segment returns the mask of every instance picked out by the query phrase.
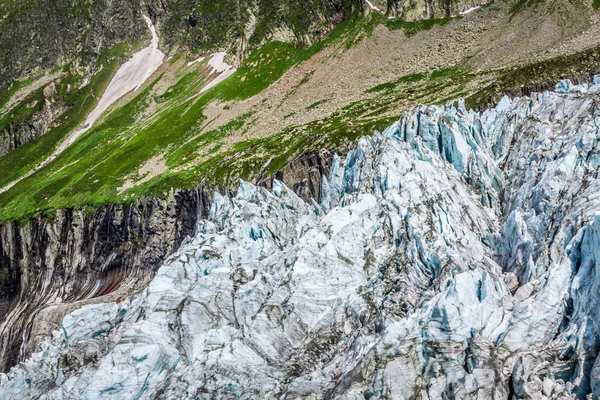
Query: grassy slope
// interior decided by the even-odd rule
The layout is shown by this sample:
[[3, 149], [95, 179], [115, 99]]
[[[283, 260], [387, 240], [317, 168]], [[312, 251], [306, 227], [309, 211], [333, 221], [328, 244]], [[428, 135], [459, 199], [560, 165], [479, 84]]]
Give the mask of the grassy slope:
[[[97, 71], [92, 78], [89, 84], [79, 89], [74, 89], [70, 92], [66, 89], [70, 84], [73, 88], [80, 86], [83, 78], [70, 70], [69, 65], [64, 68], [67, 77], [62, 79], [59, 89], [65, 91], [63, 98], [66, 104], [73, 106], [58, 119], [58, 126], [36, 140], [24, 144], [14, 151], [0, 158], [0, 169], [6, 172], [0, 176], [0, 186], [4, 186], [23, 174], [50, 155], [56, 146], [65, 135], [82, 123], [87, 115], [96, 105], [99, 98], [115, 73], [121, 61], [137, 44], [130, 43], [118, 45], [103, 54], [98, 60]], [[33, 113], [36, 109], [25, 106], [35, 100], [41, 101], [43, 87], [27, 97], [0, 121], [0, 128], [27, 114]]]
[[[377, 86], [365, 92], [365, 99], [339, 110], [325, 119], [301, 126], [290, 126], [270, 137], [230, 143], [227, 138], [234, 132], [243, 138], [245, 124], [252, 121], [252, 114], [246, 114], [216, 130], [201, 133], [206, 122], [203, 110], [213, 100], [240, 101], [260, 93], [296, 64], [311, 57], [327, 46], [350, 47], [380, 23], [404, 29], [407, 36], [447, 21], [406, 26], [396, 21], [386, 21], [377, 16], [368, 20], [347, 21], [339, 25], [326, 40], [306, 49], [298, 49], [283, 43], [270, 43], [249, 57], [244, 66], [226, 81], [202, 95], [196, 95], [206, 82], [202, 67], [182, 68], [170, 80], [176, 82], [164, 93], [155, 89], [163, 84], [165, 77], [159, 78], [128, 102], [111, 113], [53, 162], [0, 196], [0, 222], [11, 220], [24, 220], [41, 213], [52, 214], [54, 209], [66, 207], [96, 207], [106, 203], [123, 203], [143, 195], [164, 195], [175, 187], [196, 187], [199, 183], [235, 185], [239, 179], [256, 180], [282, 168], [287, 162], [305, 152], [320, 149], [342, 149], [351, 146], [359, 137], [384, 128], [396, 118], [397, 110], [419, 103], [442, 103], [458, 97], [468, 97], [471, 105], [482, 102], [494, 91], [514, 90], [524, 84], [533, 84], [541, 77], [539, 68], [547, 68], [548, 75], [569, 68], [593, 69], [595, 64], [591, 55], [580, 55], [539, 66], [474, 74], [466, 66], [456, 66], [431, 73], [410, 75]], [[0, 180], [2, 186], [43, 159], [70, 128], [78, 125], [95, 102], [85, 103], [85, 93], [79, 93], [81, 104], [88, 104], [54, 131], [0, 159], [0, 168], [11, 172]], [[152, 158], [162, 160], [168, 171], [127, 190], [118, 190], [126, 181], [142, 179], [139, 168]], [[110, 64], [105, 76], [95, 76], [94, 93], [105, 86], [117, 65]], [[470, 88], [474, 82], [482, 89], [478, 91]]]
[[[290, 44], [275, 42], [268, 44], [250, 56], [245, 65], [226, 81], [202, 95], [197, 95], [206, 82], [203, 64], [190, 68], [183, 68], [175, 77], [177, 82], [164, 93], [159, 95], [152, 89], [161, 81], [162, 76], [126, 104], [112, 112], [51, 163], [0, 196], [0, 222], [26, 219], [41, 213], [51, 213], [55, 208], [91, 206], [95, 207], [108, 202], [125, 202], [145, 194], [161, 195], [173, 187], [195, 186], [204, 176], [210, 175], [211, 167], [232, 150], [219, 152], [231, 130], [240, 130], [250, 114], [245, 115], [214, 131], [199, 134], [205, 122], [204, 109], [212, 100], [239, 101], [252, 97], [268, 87], [294, 65], [311, 57], [329, 44], [355, 36], [347, 34], [357, 26], [349, 21], [340, 25], [327, 40], [305, 49], [296, 49]], [[64, 135], [79, 124], [95, 103], [94, 101], [78, 111], [69, 110], [76, 118], [66, 119], [60, 127], [0, 158], [0, 167], [4, 166], [12, 172], [0, 178], [0, 185], [5, 185], [27, 171], [48, 155]], [[141, 179], [138, 169], [153, 157], [160, 157], [171, 171], [144, 184], [123, 192], [118, 189], [129, 179]], [[113, 74], [117, 66], [112, 64], [103, 69], [107, 77]], [[85, 104], [84, 93], [78, 93], [82, 98], [73, 104]], [[95, 80], [102, 83], [105, 87], [105, 78], [96, 75]], [[188, 164], [196, 166], [183, 169]]]

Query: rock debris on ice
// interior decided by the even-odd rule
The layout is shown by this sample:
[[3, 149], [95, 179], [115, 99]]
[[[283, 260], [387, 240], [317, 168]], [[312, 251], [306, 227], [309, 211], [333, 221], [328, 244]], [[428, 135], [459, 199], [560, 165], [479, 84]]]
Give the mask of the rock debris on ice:
[[583, 399], [600, 395], [600, 309], [596, 306], [600, 285], [600, 182], [597, 175], [600, 164], [600, 86], [577, 86], [564, 81], [556, 90], [516, 99], [504, 98], [495, 108], [479, 113], [457, 106], [415, 108], [381, 134], [363, 138], [346, 158], [334, 157], [328, 176], [323, 179], [320, 201], [307, 204], [278, 181], [271, 191], [243, 182], [234, 198], [215, 195], [210, 215], [172, 257], [168, 258], [146, 290], [131, 300], [83, 307], [67, 316], [60, 327], [31, 358], [0, 377], [0, 398], [23, 399], [182, 399], [186, 398], [375, 399], [517, 399]]

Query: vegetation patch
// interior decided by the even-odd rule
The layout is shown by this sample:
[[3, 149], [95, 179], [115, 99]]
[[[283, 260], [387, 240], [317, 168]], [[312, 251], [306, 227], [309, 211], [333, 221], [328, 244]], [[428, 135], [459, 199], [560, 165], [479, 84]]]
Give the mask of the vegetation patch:
[[[475, 73], [463, 64], [439, 70], [407, 75], [366, 90], [370, 96], [340, 109], [323, 119], [306, 124], [286, 127], [276, 134], [263, 138], [246, 138], [245, 131], [255, 116], [248, 113], [216, 129], [206, 130], [205, 108], [213, 101], [240, 101], [258, 94], [283, 76], [286, 71], [327, 47], [343, 51], [384, 21], [382, 16], [374, 14], [374, 18], [350, 19], [338, 25], [327, 39], [305, 49], [276, 41], [254, 52], [234, 75], [205, 93], [199, 93], [207, 82], [202, 68], [186, 68], [158, 78], [126, 103], [108, 114], [51, 163], [0, 196], [0, 223], [10, 220], [25, 220], [37, 215], [52, 215], [56, 208], [95, 208], [107, 203], [127, 203], [143, 195], [166, 196], [174, 188], [192, 188], [201, 184], [232, 188], [237, 186], [240, 178], [252, 181], [261, 180], [306, 152], [325, 149], [342, 152], [354, 146], [358, 138], [384, 129], [408, 108], [418, 104], [438, 104], [461, 96], [469, 99], [468, 105], [482, 104], [491, 93], [519, 88], [541, 78], [553, 81], [560, 71], [575, 69], [595, 70], [598, 51], [518, 68]], [[0, 168], [7, 172], [0, 177], [2, 187], [25, 173], [46, 157], [69, 131], [76, 128], [93, 108], [119, 64], [117, 56], [98, 63], [103, 66], [89, 85], [65, 96], [73, 107], [62, 117], [60, 125], [45, 135], [0, 158]], [[159, 156], [169, 168], [166, 172], [121, 192], [117, 188], [139, 176], [140, 167]], [[309, 81], [313, 74], [308, 72], [292, 91]], [[307, 107], [313, 110], [327, 100], [322, 100]], [[291, 112], [284, 119], [293, 117]]]
[[404, 76], [389, 82], [383, 83], [365, 91], [368, 94], [380, 92], [388, 92], [393, 90], [401, 84], [405, 84], [414, 83], [418, 82], [428, 77], [428, 73], [418, 73]]
[[389, 30], [398, 30], [402, 29], [407, 37], [411, 37], [415, 35], [420, 32], [429, 30], [437, 26], [442, 26], [446, 25], [452, 21], [463, 17], [457, 16], [455, 17], [439, 18], [435, 18], [423, 20], [415, 21], [408, 22], [401, 19], [394, 19], [386, 20], [385, 23]]
[[[506, 68], [495, 72], [498, 77], [484, 86], [477, 92], [465, 99], [467, 106], [477, 107], [491, 100], [494, 95], [524, 90], [528, 88], [534, 88], [553, 87], [555, 83], [566, 78], [576, 79], [600, 73], [600, 48], [593, 48], [583, 52], [511, 68]], [[569, 71], [567, 76], [565, 71]]]
[[21, 89], [26, 87], [32, 84], [35, 80], [32, 78], [21, 81], [17, 81], [13, 82], [10, 86], [0, 86], [0, 111], [12, 97], [17, 92]]
[[509, 11], [509, 13], [512, 17], [526, 9], [532, 7], [534, 7], [543, 2], [545, 0], [518, 0], [517, 2], [512, 5]]
[[[63, 98], [66, 105], [70, 107], [57, 121], [57, 126], [36, 140], [24, 144], [0, 158], [0, 169], [5, 172], [0, 175], [0, 187], [4, 186], [26, 173], [52, 153], [59, 142], [71, 131], [79, 126], [93, 109], [118, 68], [122, 57], [135, 45], [130, 43], [117, 45], [100, 56], [97, 65], [97, 71], [92, 77], [89, 83], [83, 88], [64, 93]], [[65, 80], [66, 85], [60, 85], [65, 90], [71, 83], [75, 88], [84, 78], [71, 71]], [[23, 103], [40, 96], [43, 88], [28, 97]], [[7, 119], [15, 121], [12, 112]], [[24, 112], [31, 113], [31, 109]], [[16, 106], [15, 110], [21, 108]]]
[[330, 100], [328, 99], [325, 99], [318, 101], [306, 107], [307, 110], [312, 110], [317, 108], [321, 105], [328, 102]]

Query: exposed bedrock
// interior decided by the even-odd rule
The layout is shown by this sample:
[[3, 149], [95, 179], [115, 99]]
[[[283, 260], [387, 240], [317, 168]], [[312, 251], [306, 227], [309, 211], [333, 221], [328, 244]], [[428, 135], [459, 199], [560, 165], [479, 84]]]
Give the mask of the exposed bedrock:
[[4, 130], [0, 131], [0, 157], [15, 149], [23, 144], [35, 139], [47, 132], [56, 125], [56, 119], [64, 113], [68, 108], [63, 101], [52, 101], [46, 100], [44, 105], [40, 107], [40, 109], [34, 113], [30, 119], [24, 122], [11, 122]]
[[[128, 206], [107, 206], [90, 213], [84, 211], [58, 210], [54, 219], [38, 217], [21, 226], [15, 223], [8, 223], [0, 229], [0, 364], [3, 370], [13, 365], [21, 353], [35, 344], [35, 335], [46, 333], [46, 329], [55, 329], [65, 312], [72, 309], [71, 304], [90, 303], [111, 294], [115, 300], [121, 294], [139, 290], [150, 279], [162, 260], [176, 248], [186, 236], [193, 234], [198, 216], [202, 214], [207, 200], [201, 191], [179, 191], [165, 200], [144, 197]], [[23, 348], [23, 337], [32, 339]], [[51, 308], [51, 314], [44, 311]]]
[[275, 180], [282, 182], [296, 193], [301, 198], [308, 203], [313, 199], [321, 199], [321, 184], [323, 176], [327, 176], [332, 160], [332, 153], [328, 151], [315, 151], [303, 155], [297, 159], [290, 162], [285, 168], [263, 180], [259, 184], [271, 189]]

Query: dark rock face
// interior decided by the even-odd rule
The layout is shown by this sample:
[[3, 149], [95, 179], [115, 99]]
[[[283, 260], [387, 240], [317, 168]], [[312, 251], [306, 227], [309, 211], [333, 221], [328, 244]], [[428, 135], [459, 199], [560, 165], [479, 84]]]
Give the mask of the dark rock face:
[[[268, 39], [274, 31], [284, 29], [292, 32], [298, 43], [305, 43], [317, 39], [335, 24], [353, 12], [362, 10], [362, 0], [262, 0], [258, 1], [166, 0], [98, 0], [87, 2], [75, 0], [35, 0], [26, 2], [9, 2], [0, 6], [0, 16], [6, 16], [0, 20], [0, 87], [10, 83], [15, 79], [74, 61], [81, 65], [91, 64], [101, 52], [115, 44], [126, 41], [147, 39], [148, 33], [141, 15], [148, 14], [157, 25], [162, 47], [169, 48], [175, 47], [214, 49], [235, 49], [237, 53], [245, 50], [249, 41], [258, 44]], [[21, 42], [25, 36], [28, 41], [26, 46]]]
[[122, 0], [96, 0], [92, 1], [64, 0], [50, 1], [42, 0], [23, 2], [5, 2], [0, 7], [0, 15], [5, 16], [0, 23], [0, 85], [9, 84], [12, 80], [36, 71], [45, 71], [74, 60], [79, 63], [91, 63], [99, 52], [123, 41], [144, 39], [148, 34], [146, 27], [141, 18], [143, 10], [138, 1]]
[[[36, 333], [55, 329], [54, 321], [70, 310], [91, 301], [101, 301], [103, 296], [132, 294], [142, 289], [145, 282], [151, 279], [164, 258], [177, 248], [186, 237], [193, 234], [198, 218], [207, 213], [208, 197], [202, 190], [179, 191], [166, 200], [151, 198], [140, 199], [129, 206], [106, 206], [91, 214], [82, 211], [64, 210], [58, 211], [54, 220], [39, 217], [22, 226], [7, 224], [0, 229], [0, 369], [5, 370], [16, 363], [20, 354], [28, 353], [35, 344]], [[23, 344], [23, 337], [29, 338], [28, 343]]]
[[411, 21], [436, 18], [445, 18], [450, 17], [476, 6], [486, 4], [488, 0], [450, 0], [434, 1], [428, 0], [424, 1], [404, 0], [387, 0], [387, 14], [396, 17], [400, 17], [406, 20]]
[[300, 197], [307, 202], [311, 202], [312, 199], [319, 201], [321, 194], [321, 184], [323, 175], [327, 174], [331, 165], [332, 155], [326, 151], [321, 151], [317, 152], [311, 152], [293, 161], [280, 171], [259, 183], [270, 189], [272, 188], [274, 179], [281, 181], [290, 188]]
[[45, 96], [43, 100], [38, 100], [34, 106], [37, 108], [30, 119], [23, 121], [18, 120], [10, 122], [6, 128], [0, 132], [0, 156], [1, 156], [34, 139], [46, 133], [53, 127], [57, 125], [56, 120], [69, 108], [62, 99], [57, 96], [54, 89], [55, 83], [53, 82], [46, 86], [44, 93]]
[[350, 15], [363, 10], [363, 0], [224, 0], [220, 1], [204, 0], [169, 0], [162, 11], [161, 30], [163, 39], [170, 45], [184, 44], [192, 48], [235, 48], [238, 52], [268, 39], [274, 31], [288, 31], [297, 43], [307, 44], [322, 37], [331, 27]]

